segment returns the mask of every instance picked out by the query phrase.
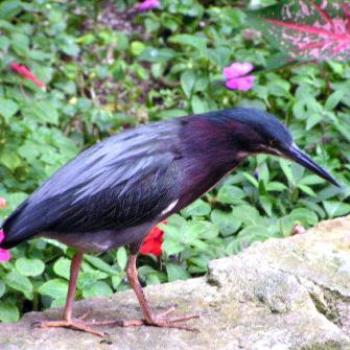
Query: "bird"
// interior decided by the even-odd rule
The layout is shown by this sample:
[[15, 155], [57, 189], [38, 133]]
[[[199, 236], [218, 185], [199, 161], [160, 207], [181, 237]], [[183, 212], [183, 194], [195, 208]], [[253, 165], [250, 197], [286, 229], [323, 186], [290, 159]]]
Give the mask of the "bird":
[[170, 328], [190, 329], [186, 323], [199, 315], [170, 316], [174, 308], [158, 314], [151, 309], [138, 278], [137, 267], [137, 255], [144, 239], [151, 228], [188, 205], [211, 189], [226, 175], [235, 169], [249, 156], [262, 153], [286, 158], [303, 166], [335, 186], [339, 186], [336, 180], [297, 146], [286, 126], [270, 113], [252, 108], [231, 108], [150, 123], [122, 131], [99, 142], [83, 151], [56, 172], [26, 199], [2, 224], [5, 237], [0, 246], [9, 249], [33, 237], [46, 237], [57, 240], [75, 249], [71, 264], [69, 286], [62, 319], [40, 321], [38, 326], [42, 328], [63, 327], [87, 332], [100, 336], [104, 335], [94, 327], [108, 322], [88, 322], [83, 318], [73, 318], [73, 305], [79, 269], [85, 253], [100, 253], [128, 245], [130, 252], [126, 269], [127, 278], [138, 299], [143, 316], [140, 320], [114, 321], [120, 326], [140, 326], [145, 325]]

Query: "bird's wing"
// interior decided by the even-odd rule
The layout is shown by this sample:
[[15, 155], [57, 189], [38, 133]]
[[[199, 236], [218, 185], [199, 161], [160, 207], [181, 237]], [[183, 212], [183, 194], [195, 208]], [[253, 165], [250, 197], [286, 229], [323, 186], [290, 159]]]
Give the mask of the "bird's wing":
[[4, 229], [7, 235], [5, 240], [21, 240], [38, 233], [48, 231], [59, 233], [70, 232], [87, 232], [131, 226], [154, 218], [176, 198], [176, 188], [173, 184], [173, 178], [177, 172], [175, 159], [180, 156], [176, 147], [177, 131], [175, 125], [161, 123], [135, 129], [107, 139], [83, 152], [70, 162], [59, 170], [25, 201], [7, 220], [4, 225]]

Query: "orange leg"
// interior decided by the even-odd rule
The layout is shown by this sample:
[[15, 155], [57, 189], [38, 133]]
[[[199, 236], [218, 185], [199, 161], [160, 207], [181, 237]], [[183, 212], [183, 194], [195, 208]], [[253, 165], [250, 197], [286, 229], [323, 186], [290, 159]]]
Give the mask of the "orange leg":
[[181, 324], [183, 322], [200, 317], [197, 315], [189, 315], [171, 318], [166, 317], [176, 309], [173, 307], [161, 313], [157, 314], [153, 313], [145, 296], [138, 279], [138, 274], [136, 265], [137, 255], [130, 255], [128, 262], [126, 271], [129, 283], [136, 295], [142, 310], [143, 315], [143, 319], [133, 320], [96, 322], [95, 325], [111, 325], [123, 327], [143, 326], [144, 325], [166, 328], [174, 328], [191, 331], [197, 331], [197, 330], [188, 326]]
[[76, 285], [80, 267], [82, 261], [83, 255], [82, 253], [77, 253], [72, 260], [70, 271], [70, 276], [68, 292], [66, 302], [64, 309], [63, 320], [51, 321], [41, 321], [34, 324], [35, 327], [42, 328], [60, 327], [73, 329], [86, 332], [102, 337], [105, 333], [94, 330], [90, 325], [90, 324], [84, 321], [87, 315], [87, 313], [79, 318], [73, 318], [72, 313], [73, 303], [76, 290]]

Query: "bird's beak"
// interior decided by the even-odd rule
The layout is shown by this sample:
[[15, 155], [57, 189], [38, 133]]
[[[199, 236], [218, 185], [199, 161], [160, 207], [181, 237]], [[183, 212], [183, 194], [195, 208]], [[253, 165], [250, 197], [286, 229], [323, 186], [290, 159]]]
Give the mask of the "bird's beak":
[[299, 164], [308, 169], [322, 178], [334, 185], [338, 187], [340, 187], [340, 186], [334, 178], [324, 169], [320, 166], [315, 163], [312, 159], [303, 152], [294, 144], [292, 144], [284, 154], [289, 159], [294, 161]]

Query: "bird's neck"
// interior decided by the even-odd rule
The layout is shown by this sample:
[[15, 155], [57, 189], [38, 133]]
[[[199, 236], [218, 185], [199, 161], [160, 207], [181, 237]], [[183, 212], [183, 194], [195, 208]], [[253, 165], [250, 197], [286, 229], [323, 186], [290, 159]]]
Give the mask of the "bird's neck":
[[237, 166], [247, 155], [237, 149], [232, 141], [232, 127], [227, 128], [222, 124], [209, 121], [203, 118], [189, 118], [181, 136], [182, 137], [183, 153], [185, 156], [183, 160], [182, 189], [182, 195], [181, 206], [184, 206], [191, 202], [216, 185], [223, 177]]
[[[188, 124], [186, 126], [182, 135], [187, 154], [191, 154], [199, 162], [204, 163], [215, 168], [219, 168], [226, 172], [238, 165], [243, 160], [248, 156], [248, 153], [241, 150], [238, 142], [237, 144], [238, 135], [242, 132], [240, 124], [233, 121], [227, 121], [217, 120], [213, 118], [193, 117], [187, 119]], [[237, 132], [237, 138], [235, 135]]]

